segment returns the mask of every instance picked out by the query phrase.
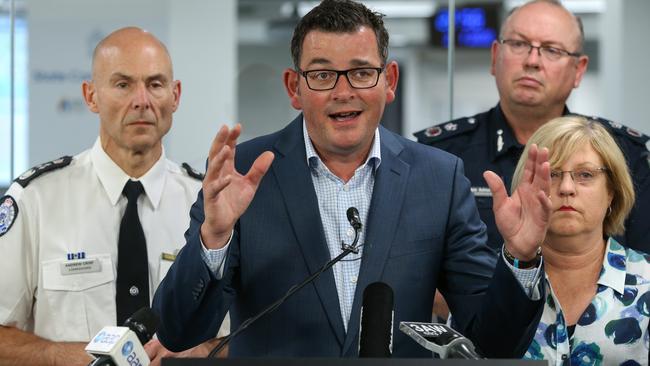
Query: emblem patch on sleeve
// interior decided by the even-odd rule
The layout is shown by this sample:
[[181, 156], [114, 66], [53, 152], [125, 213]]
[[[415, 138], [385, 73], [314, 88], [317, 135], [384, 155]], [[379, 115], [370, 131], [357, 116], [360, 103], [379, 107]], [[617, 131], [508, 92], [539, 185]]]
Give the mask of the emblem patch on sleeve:
[[18, 214], [18, 207], [15, 201], [11, 196], [7, 195], [0, 198], [0, 237], [4, 235], [10, 229], [14, 222]]

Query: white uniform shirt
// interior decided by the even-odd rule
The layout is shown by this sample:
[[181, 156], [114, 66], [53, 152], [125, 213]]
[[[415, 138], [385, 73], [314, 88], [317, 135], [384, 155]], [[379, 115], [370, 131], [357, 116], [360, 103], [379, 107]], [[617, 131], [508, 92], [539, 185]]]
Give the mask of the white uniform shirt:
[[[69, 166], [45, 173], [31, 181], [25, 188], [14, 182], [7, 192], [17, 203], [18, 211], [13, 224], [0, 240], [0, 324], [33, 332], [37, 335], [55, 341], [89, 341], [103, 326], [116, 324], [115, 287], [119, 229], [121, 220], [128, 201], [121, 193], [129, 177], [104, 153], [98, 138], [93, 148], [75, 156]], [[191, 177], [176, 164], [166, 159], [163, 155], [141, 179], [145, 193], [138, 198], [138, 212], [146, 239], [149, 266], [150, 298], [172, 263], [163, 253], [174, 255], [185, 242], [184, 233], [189, 225], [189, 211], [202, 184], [199, 180]], [[80, 271], [70, 270], [79, 267], [86, 268]]]

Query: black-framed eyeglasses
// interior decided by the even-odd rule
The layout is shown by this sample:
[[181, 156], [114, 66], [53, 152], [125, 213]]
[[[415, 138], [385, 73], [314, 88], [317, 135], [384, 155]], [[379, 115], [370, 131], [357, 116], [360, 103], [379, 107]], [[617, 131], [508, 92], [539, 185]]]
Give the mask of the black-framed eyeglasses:
[[580, 184], [587, 185], [591, 183], [601, 174], [609, 170], [605, 167], [599, 167], [597, 168], [582, 168], [574, 170], [567, 171], [555, 170], [551, 170], [551, 181], [553, 185], [555, 185], [563, 181], [564, 173], [569, 173], [573, 181]]
[[305, 71], [297, 70], [305, 79], [309, 88], [316, 91], [322, 91], [334, 89], [341, 75], [345, 76], [352, 88], [359, 89], [367, 89], [375, 87], [378, 83], [379, 77], [384, 68], [382, 67], [364, 67], [360, 68], [354, 68], [346, 70], [330, 70], [326, 69], [310, 70]]
[[522, 40], [504, 39], [499, 39], [499, 43], [507, 45], [511, 52], [516, 55], [528, 55], [533, 49], [537, 50], [539, 56], [551, 61], [556, 61], [566, 56], [579, 57], [582, 55], [581, 53], [571, 52], [560, 48], [548, 46], [533, 46], [530, 42]]

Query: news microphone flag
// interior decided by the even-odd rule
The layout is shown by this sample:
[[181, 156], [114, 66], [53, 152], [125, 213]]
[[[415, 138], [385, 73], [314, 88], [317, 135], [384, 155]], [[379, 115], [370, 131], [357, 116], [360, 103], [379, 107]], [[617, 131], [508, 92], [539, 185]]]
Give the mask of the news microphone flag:
[[106, 326], [92, 339], [85, 349], [90, 354], [99, 358], [109, 359], [117, 366], [148, 366], [150, 361], [143, 347], [135, 333], [127, 327]]

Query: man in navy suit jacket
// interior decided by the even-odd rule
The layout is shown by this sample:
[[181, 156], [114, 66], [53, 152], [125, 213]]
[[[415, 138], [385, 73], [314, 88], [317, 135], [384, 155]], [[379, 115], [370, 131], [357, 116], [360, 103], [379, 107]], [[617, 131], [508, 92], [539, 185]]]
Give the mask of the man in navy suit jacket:
[[542, 306], [539, 282], [543, 271], [536, 251], [545, 234], [550, 210], [548, 150], [530, 149], [525, 181], [510, 198], [497, 175], [487, 171], [486, 178], [493, 192], [495, 212], [511, 264], [486, 247], [486, 235], [459, 158], [408, 140], [378, 126], [385, 106], [394, 99], [399, 73], [396, 61], [387, 62], [388, 36], [380, 15], [351, 0], [325, 0], [299, 22], [291, 44], [295, 68], [285, 70], [284, 81], [292, 106], [304, 112], [281, 131], [236, 146], [241, 126], [220, 129], [209, 152], [208, 166], [202, 190], [191, 211], [191, 225], [186, 234], [187, 243], [155, 294], [154, 306], [163, 319], [157, 337], [171, 350], [188, 348], [214, 336], [226, 312], [230, 310], [233, 329], [281, 297], [289, 289], [341, 252], [341, 241], [350, 242], [345, 211], [350, 206], [358, 207], [363, 224], [360, 254], [334, 266], [271, 313], [255, 322], [230, 343], [229, 356], [308, 356], [331, 357], [357, 356], [361, 295], [369, 282], [384, 281], [395, 291], [394, 357], [426, 357], [431, 354], [396, 330], [399, 321], [429, 321], [436, 287], [446, 296], [460, 331], [473, 340], [480, 352], [489, 357], [518, 357], [524, 352], [533, 335]]

